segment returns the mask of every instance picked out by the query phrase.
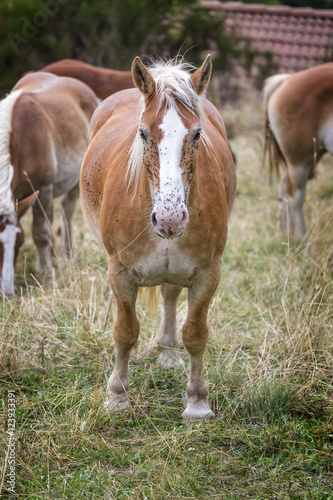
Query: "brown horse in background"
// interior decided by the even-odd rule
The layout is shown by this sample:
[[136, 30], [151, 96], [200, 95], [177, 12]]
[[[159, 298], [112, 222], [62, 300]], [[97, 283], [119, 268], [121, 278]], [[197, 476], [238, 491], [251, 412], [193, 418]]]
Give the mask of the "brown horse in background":
[[281, 228], [285, 230], [289, 229], [292, 236], [298, 241], [306, 241], [307, 235], [304, 213], [304, 204], [306, 196], [306, 187], [307, 181], [315, 177], [316, 163], [326, 151], [333, 154], [333, 63], [327, 63], [291, 75], [285, 74], [272, 76], [266, 80], [264, 88], [264, 96], [266, 120], [266, 131], [265, 152], [269, 157], [270, 170], [275, 170], [279, 175], [279, 163], [281, 159], [287, 165], [287, 171], [280, 183], [280, 190], [279, 199], [280, 211], [279, 215]]
[[137, 56], [132, 65], [133, 78], [137, 88], [122, 91], [105, 100], [96, 110], [91, 123], [92, 137], [82, 168], [80, 186], [82, 212], [91, 232], [108, 254], [110, 284], [116, 301], [117, 315], [113, 330], [116, 352], [116, 363], [108, 384], [108, 398], [106, 403], [109, 408], [126, 406], [127, 402], [129, 355], [138, 338], [140, 329], [135, 307], [139, 287], [153, 287], [161, 284], [164, 301], [164, 328], [160, 339], [161, 353], [158, 361], [165, 365], [173, 356], [172, 348], [178, 345], [176, 326], [176, 307], [177, 299], [183, 287], [188, 288], [188, 314], [183, 330], [183, 342], [190, 356], [190, 377], [187, 387], [188, 404], [183, 414], [185, 420], [200, 419], [213, 415], [207, 400], [208, 388], [204, 375], [203, 357], [208, 338], [207, 316], [209, 305], [220, 279], [221, 259], [227, 238], [228, 220], [235, 196], [236, 176], [232, 156], [228, 147], [224, 124], [218, 111], [203, 95], [211, 75], [211, 59], [208, 55], [201, 68], [190, 75], [183, 64], [157, 64], [148, 69]]
[[38, 70], [55, 74], [59, 76], [66, 76], [78, 79], [90, 86], [98, 97], [103, 100], [114, 93], [129, 88], [133, 88], [134, 84], [131, 71], [121, 71], [99, 67], [78, 60], [70, 59], [64, 59], [48, 65]]
[[10, 94], [0, 102], [0, 235], [0, 266], [1, 288], [4, 293], [9, 295], [14, 294], [14, 269], [19, 247], [25, 241], [20, 219], [38, 194], [38, 198], [33, 205], [32, 235], [38, 251], [37, 264], [37, 272], [52, 271], [52, 211], [53, 199], [62, 195], [62, 248], [69, 257], [72, 251], [71, 228], [71, 219], [78, 199], [80, 167], [88, 144], [90, 119], [99, 102], [90, 87], [75, 79], [59, 77], [50, 74], [37, 72], [26, 76], [17, 83]]

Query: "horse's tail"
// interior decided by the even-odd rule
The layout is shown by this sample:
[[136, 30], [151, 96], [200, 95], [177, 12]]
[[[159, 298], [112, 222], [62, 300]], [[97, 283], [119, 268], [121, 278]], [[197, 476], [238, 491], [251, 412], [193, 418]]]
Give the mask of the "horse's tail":
[[22, 92], [22, 90], [16, 90], [4, 98], [0, 103], [0, 214], [15, 216], [12, 198], [11, 184], [14, 174], [14, 168], [11, 162], [10, 148], [10, 144], [12, 128], [12, 115], [14, 106], [18, 98]]
[[158, 291], [161, 288], [156, 286], [154, 287], [144, 288], [140, 288], [139, 291], [139, 295], [143, 296], [146, 298], [147, 296], [148, 314], [149, 316], [153, 316], [156, 314], [157, 310], [159, 296]]
[[266, 79], [264, 83], [263, 94], [263, 102], [265, 117], [265, 137], [263, 159], [263, 165], [265, 164], [267, 155], [269, 165], [270, 175], [271, 177], [274, 170], [279, 178], [279, 166], [281, 161], [285, 164], [285, 159], [281, 151], [275, 136], [270, 126], [268, 115], [268, 108], [269, 100], [272, 95], [288, 77], [288, 74], [277, 74]]

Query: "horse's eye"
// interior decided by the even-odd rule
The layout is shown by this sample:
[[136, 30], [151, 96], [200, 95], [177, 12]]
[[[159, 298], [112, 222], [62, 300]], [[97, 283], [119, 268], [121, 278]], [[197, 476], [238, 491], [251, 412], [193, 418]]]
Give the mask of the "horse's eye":
[[139, 130], [139, 134], [142, 140], [146, 142], [148, 142], [147, 136], [144, 130], [145, 129], [140, 128]]
[[201, 129], [198, 129], [193, 139], [194, 142], [198, 141], [200, 139], [201, 133]]

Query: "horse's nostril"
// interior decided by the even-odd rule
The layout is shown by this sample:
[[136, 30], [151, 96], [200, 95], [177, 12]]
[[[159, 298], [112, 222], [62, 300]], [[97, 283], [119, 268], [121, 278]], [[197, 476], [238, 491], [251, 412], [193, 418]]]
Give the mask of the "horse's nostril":
[[155, 228], [157, 224], [156, 213], [154, 210], [151, 215], [151, 221], [154, 228]]
[[182, 213], [182, 219], [181, 223], [185, 228], [186, 223], [187, 225], [188, 219], [188, 213], [185, 209]]

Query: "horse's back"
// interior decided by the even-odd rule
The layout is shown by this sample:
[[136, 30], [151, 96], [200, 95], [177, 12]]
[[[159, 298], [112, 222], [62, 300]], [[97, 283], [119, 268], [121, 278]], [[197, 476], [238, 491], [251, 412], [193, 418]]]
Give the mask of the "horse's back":
[[314, 110], [316, 106], [319, 112], [322, 108], [318, 106], [318, 98], [323, 103], [333, 98], [333, 63], [329, 63], [322, 65], [313, 67], [290, 75], [283, 80], [283, 85], [280, 85], [272, 95], [277, 105], [282, 104], [287, 105], [290, 110], [301, 113], [305, 113], [304, 109], [309, 109]]
[[40, 69], [40, 71], [52, 73], [59, 76], [68, 76], [80, 80], [93, 89], [93, 90], [100, 99], [104, 99], [116, 92], [125, 89], [134, 87], [131, 71], [120, 71], [96, 66], [74, 59], [65, 59], [50, 64]]

